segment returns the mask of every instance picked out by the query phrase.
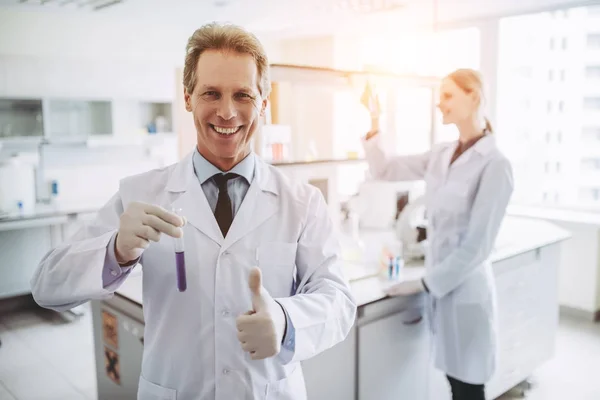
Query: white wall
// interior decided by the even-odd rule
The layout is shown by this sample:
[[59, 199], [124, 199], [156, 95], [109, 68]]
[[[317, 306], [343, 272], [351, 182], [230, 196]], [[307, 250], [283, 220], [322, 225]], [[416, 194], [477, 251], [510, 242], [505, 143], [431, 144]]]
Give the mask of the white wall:
[[[42, 96], [111, 98], [120, 97], [161, 101], [175, 99], [175, 68], [183, 65], [187, 39], [193, 32], [179, 28], [176, 23], [150, 26], [138, 23], [132, 18], [125, 20], [107, 20], [91, 14], [24, 12], [0, 10], [0, 96]], [[279, 58], [277, 42], [263, 37], [263, 42], [273, 62]]]

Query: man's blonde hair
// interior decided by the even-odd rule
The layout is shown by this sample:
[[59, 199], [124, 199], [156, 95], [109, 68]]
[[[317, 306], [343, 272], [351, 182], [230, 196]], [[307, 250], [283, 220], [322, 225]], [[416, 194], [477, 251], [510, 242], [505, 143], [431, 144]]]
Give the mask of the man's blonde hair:
[[253, 57], [256, 63], [258, 74], [258, 88], [261, 95], [264, 99], [268, 97], [271, 89], [268, 58], [262, 45], [256, 36], [239, 26], [228, 24], [221, 24], [214, 22], [205, 25], [196, 30], [189, 39], [186, 48], [186, 53], [183, 78], [183, 84], [189, 94], [193, 92], [196, 82], [196, 68], [199, 58], [204, 51], [210, 50], [231, 51], [243, 54], [248, 54]]

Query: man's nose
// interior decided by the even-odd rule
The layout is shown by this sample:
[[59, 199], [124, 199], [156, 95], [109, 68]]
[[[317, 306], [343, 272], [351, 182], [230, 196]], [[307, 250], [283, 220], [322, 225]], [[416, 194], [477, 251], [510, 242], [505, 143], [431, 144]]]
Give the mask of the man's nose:
[[237, 116], [237, 111], [234, 102], [230, 99], [223, 98], [220, 102], [217, 112], [217, 115], [221, 118], [225, 120], [229, 120]]

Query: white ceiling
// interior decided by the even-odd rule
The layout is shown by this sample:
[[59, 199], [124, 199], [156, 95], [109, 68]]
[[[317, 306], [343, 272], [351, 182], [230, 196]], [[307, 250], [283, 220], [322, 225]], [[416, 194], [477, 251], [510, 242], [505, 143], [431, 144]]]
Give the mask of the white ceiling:
[[[440, 27], [477, 20], [564, 7], [600, 4], [600, 0], [594, 1], [568, 0], [125, 0], [121, 3], [96, 11], [76, 5], [82, 3], [100, 4], [108, 0], [35, 0], [0, 0], [0, 9], [26, 10], [77, 15], [85, 13], [113, 21], [118, 19], [147, 25], [151, 30], [153, 26], [176, 25], [183, 29], [193, 29], [210, 20], [226, 20], [244, 25], [257, 32], [278, 32], [284, 35], [324, 34], [334, 31], [350, 31], [356, 33], [358, 29], [370, 32], [375, 29], [393, 28], [398, 29], [411, 29], [421, 27], [432, 27], [435, 15]], [[383, 2], [402, 2], [402, 7], [392, 12], [376, 14], [357, 14], [342, 10], [343, 3], [364, 3], [379, 4]], [[70, 4], [61, 7], [62, 2]]]

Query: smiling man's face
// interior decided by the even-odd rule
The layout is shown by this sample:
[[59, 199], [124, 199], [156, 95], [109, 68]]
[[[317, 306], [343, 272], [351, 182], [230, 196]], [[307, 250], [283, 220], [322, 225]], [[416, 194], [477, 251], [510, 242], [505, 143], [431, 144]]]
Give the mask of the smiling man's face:
[[266, 108], [267, 100], [262, 98], [258, 87], [259, 77], [256, 63], [251, 55], [228, 51], [208, 50], [200, 55], [196, 68], [196, 84], [192, 93], [185, 92], [186, 110], [192, 112], [197, 133], [198, 151], [210, 162], [223, 171], [228, 171], [250, 153], [250, 140], [260, 127], [260, 118]]

